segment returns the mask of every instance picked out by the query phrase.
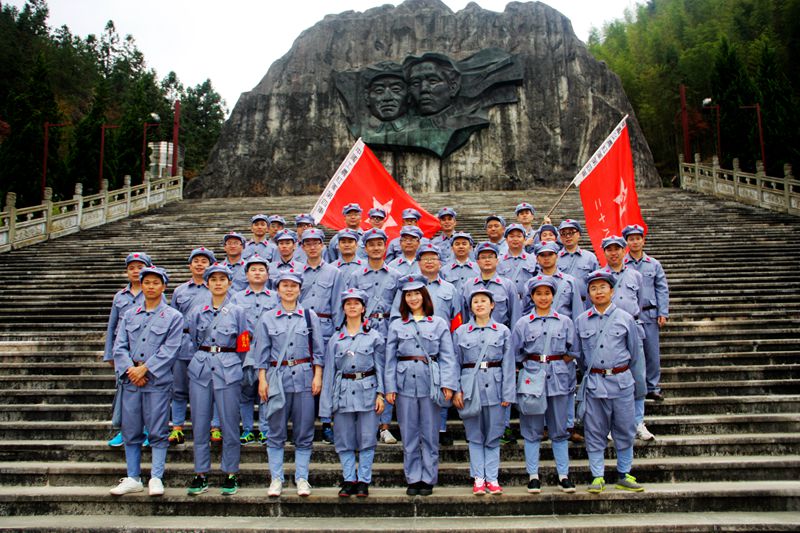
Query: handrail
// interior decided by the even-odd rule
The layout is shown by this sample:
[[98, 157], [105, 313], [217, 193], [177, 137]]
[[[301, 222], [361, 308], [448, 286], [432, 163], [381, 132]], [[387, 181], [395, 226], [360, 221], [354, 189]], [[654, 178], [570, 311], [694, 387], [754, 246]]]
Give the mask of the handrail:
[[792, 175], [792, 168], [790, 164], [784, 164], [784, 177], [772, 177], [766, 175], [761, 161], [756, 161], [756, 173], [741, 172], [738, 159], [733, 159], [733, 170], [720, 168], [718, 160], [715, 155], [711, 165], [702, 164], [699, 154], [695, 154], [694, 163], [685, 162], [683, 155], [679, 155], [680, 184], [682, 189], [709, 194], [722, 198], [731, 199], [746, 204], [795, 215], [800, 215], [800, 181]]
[[71, 234], [79, 231], [111, 222], [153, 209], [159, 208], [168, 203], [182, 200], [183, 194], [183, 175], [154, 179], [146, 172], [144, 183], [131, 186], [131, 176], [125, 176], [123, 189], [108, 191], [108, 181], [104, 180], [100, 193], [88, 196], [82, 196], [82, 184], [76, 184], [73, 199], [56, 202], [52, 202], [52, 188], [45, 188], [44, 204], [22, 208], [16, 208], [16, 194], [12, 192], [7, 193], [4, 210], [0, 213], [0, 253]]

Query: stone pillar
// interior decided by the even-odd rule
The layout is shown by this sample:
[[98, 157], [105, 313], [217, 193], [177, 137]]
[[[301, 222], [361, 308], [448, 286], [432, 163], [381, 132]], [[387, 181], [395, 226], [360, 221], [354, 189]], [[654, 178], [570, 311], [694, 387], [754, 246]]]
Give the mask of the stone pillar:
[[131, 198], [132, 194], [131, 187], [131, 175], [125, 175], [123, 181], [123, 185], [125, 193], [126, 202], [126, 206], [125, 210], [126, 216], [131, 216]]
[[787, 212], [792, 212], [792, 198], [793, 188], [795, 184], [795, 180], [792, 174], [792, 165], [789, 163], [784, 163], [784, 197], [786, 204]]
[[687, 184], [685, 175], [684, 168], [685, 159], [683, 154], [678, 154], [679, 164], [679, 173], [680, 185], [681, 189], [687, 189]]
[[701, 185], [700, 176], [700, 170], [701, 158], [699, 153], [694, 153], [694, 174], [695, 184], [696, 190], [700, 191], [702, 189]]
[[101, 184], [101, 188], [100, 192], [103, 209], [102, 224], [106, 223], [108, 214], [109, 192], [109, 182], [107, 179], [103, 179]]
[[143, 184], [145, 185], [145, 192], [146, 198], [145, 211], [148, 211], [150, 208], [151, 186], [151, 176], [150, 172], [145, 172], [143, 180]]
[[81, 228], [82, 218], [82, 197], [83, 187], [81, 183], [76, 183], [74, 188], [74, 192], [73, 199], [76, 203], [76, 225], [79, 230]]
[[50, 231], [51, 233], [52, 213], [52, 201], [53, 191], [51, 187], [46, 187], [44, 190], [44, 198], [43, 202], [44, 222], [45, 223], [44, 232], [45, 239], [49, 239]]
[[8, 192], [6, 195], [6, 201], [5, 210], [8, 215], [8, 245], [9, 249], [13, 248], [16, 231], [16, 203], [17, 195], [13, 192]]

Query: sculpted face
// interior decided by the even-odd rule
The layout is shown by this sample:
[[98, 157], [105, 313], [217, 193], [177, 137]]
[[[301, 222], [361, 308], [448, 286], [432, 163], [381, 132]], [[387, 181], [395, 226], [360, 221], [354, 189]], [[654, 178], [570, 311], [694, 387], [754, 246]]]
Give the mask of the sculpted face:
[[410, 93], [417, 106], [420, 114], [425, 115], [435, 114], [450, 106], [455, 93], [444, 73], [443, 67], [432, 61], [425, 61], [411, 67], [409, 74]]
[[408, 93], [408, 89], [405, 81], [401, 78], [393, 76], [385, 76], [374, 79], [369, 85], [367, 96], [368, 105], [370, 110], [373, 115], [382, 121], [391, 121], [396, 119], [405, 114], [407, 110]]

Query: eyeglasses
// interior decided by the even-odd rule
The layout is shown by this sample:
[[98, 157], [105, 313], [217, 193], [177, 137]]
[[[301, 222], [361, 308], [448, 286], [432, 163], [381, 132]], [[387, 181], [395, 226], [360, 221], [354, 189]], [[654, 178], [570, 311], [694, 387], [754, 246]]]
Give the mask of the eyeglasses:
[[424, 258], [420, 258], [420, 262], [435, 262], [441, 260], [437, 257], [422, 257]]
[[562, 230], [558, 233], [562, 236], [566, 237], [570, 237], [578, 233], [576, 230]]

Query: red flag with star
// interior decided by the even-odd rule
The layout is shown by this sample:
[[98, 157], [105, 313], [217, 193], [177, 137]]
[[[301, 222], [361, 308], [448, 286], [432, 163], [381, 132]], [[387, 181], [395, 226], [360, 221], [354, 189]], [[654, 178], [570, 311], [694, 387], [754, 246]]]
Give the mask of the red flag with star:
[[626, 115], [601, 145], [571, 183], [579, 187], [583, 207], [587, 230], [599, 262], [604, 267], [606, 263], [601, 244], [603, 238], [613, 235], [621, 235], [621, 231], [626, 225], [639, 224], [647, 231], [647, 226], [642, 217], [635, 186], [633, 162]]
[[419, 226], [425, 236], [431, 238], [441, 228], [437, 218], [423, 209], [393, 178], [363, 141], [359, 139], [352, 148], [349, 153], [331, 179], [310, 213], [317, 223], [336, 230], [344, 228], [345, 224], [342, 208], [349, 203], [358, 203], [362, 208], [362, 228], [367, 229], [371, 227], [368, 221], [368, 211], [373, 208], [382, 208], [387, 214], [383, 228], [390, 240], [398, 236], [402, 223], [401, 213], [404, 209], [411, 208], [417, 209], [422, 215]]

